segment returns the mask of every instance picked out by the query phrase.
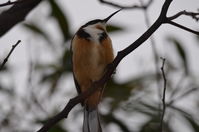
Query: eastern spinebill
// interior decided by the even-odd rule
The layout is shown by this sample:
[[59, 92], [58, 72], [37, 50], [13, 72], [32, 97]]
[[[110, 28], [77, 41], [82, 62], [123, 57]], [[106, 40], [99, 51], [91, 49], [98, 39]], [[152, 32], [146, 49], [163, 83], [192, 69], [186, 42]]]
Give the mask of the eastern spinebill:
[[[120, 9], [104, 19], [96, 19], [88, 22], [84, 25], [80, 27], [74, 36], [71, 42], [72, 60], [73, 75], [76, 87], [78, 93], [84, 92], [90, 88], [92, 83], [100, 79], [104, 74], [107, 68], [107, 65], [111, 63], [113, 61], [114, 57], [113, 49], [111, 40], [108, 34], [106, 29], [107, 23], [110, 18], [121, 10], [122, 9]], [[100, 101], [102, 94], [103, 90], [98, 90], [93, 94], [86, 99], [83, 104], [84, 108], [83, 132], [102, 132], [102, 130], [99, 119], [98, 112], [98, 105]]]

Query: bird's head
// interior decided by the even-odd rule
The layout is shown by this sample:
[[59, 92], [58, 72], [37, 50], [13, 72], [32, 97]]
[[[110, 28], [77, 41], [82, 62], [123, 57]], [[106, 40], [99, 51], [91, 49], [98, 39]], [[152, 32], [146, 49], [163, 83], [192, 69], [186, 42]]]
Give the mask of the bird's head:
[[84, 25], [80, 28], [86, 29], [84, 28], [93, 28], [98, 29], [104, 31], [106, 31], [107, 22], [111, 19], [110, 18], [123, 9], [119, 9], [121, 10], [118, 10], [110, 15], [106, 18], [104, 19], [98, 19], [92, 20], [88, 22]]

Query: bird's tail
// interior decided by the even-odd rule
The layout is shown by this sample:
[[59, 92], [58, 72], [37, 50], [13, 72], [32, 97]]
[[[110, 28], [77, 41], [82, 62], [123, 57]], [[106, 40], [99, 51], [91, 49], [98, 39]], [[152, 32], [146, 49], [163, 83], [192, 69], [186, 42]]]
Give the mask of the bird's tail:
[[84, 109], [84, 115], [83, 128], [83, 132], [102, 132], [101, 126], [100, 124], [98, 111], [97, 107], [95, 108], [91, 108], [93, 109], [86, 107]]

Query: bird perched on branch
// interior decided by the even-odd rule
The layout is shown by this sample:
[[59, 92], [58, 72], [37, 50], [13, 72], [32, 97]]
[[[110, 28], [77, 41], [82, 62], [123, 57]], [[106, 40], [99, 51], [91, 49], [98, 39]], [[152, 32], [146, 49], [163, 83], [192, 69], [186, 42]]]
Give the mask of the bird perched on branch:
[[[104, 19], [98, 19], [90, 21], [84, 25], [79, 28], [79, 29], [74, 36], [71, 43], [72, 58], [73, 70], [73, 74], [75, 83], [77, 90], [78, 93], [84, 92], [90, 88], [92, 83], [100, 79], [104, 74], [107, 68], [107, 65], [111, 63], [113, 61], [114, 57], [111, 39], [110, 38], [106, 30], [106, 25], [109, 19], [114, 15], [121, 10], [122, 9], [120, 9]], [[84, 110], [83, 132], [102, 132], [98, 114], [98, 106], [103, 90], [99, 90], [90, 96], [83, 102]]]

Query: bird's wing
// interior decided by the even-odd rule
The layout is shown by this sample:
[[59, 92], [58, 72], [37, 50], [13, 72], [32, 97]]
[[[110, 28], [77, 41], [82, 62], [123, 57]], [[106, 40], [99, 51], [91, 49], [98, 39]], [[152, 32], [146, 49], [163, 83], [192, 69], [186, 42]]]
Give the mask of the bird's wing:
[[77, 81], [74, 74], [73, 67], [73, 58], [72, 60], [73, 56], [72, 47], [72, 42], [74, 38], [74, 36], [71, 41], [70, 51], [71, 53], [71, 62], [72, 66], [73, 78], [75, 83], [76, 89], [79, 95], [81, 93], [81, 89], [80, 86]]

